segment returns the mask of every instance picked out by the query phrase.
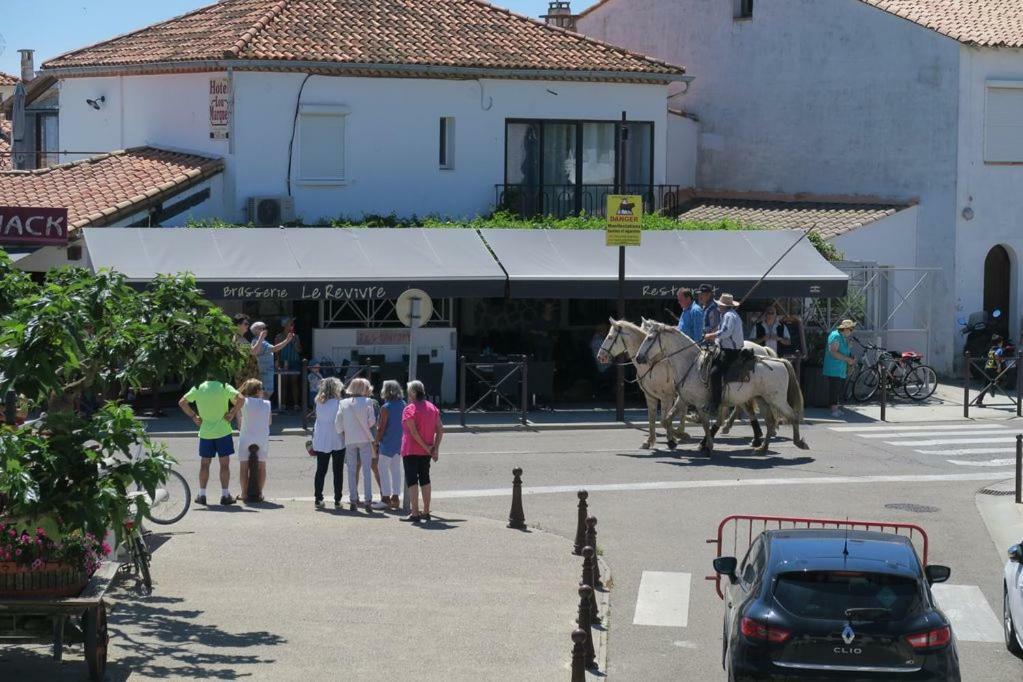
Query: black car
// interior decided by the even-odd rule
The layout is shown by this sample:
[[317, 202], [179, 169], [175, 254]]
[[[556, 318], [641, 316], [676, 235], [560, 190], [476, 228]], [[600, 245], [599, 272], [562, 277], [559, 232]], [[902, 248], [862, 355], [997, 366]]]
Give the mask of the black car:
[[960, 681], [958, 654], [950, 623], [936, 605], [928, 585], [949, 579], [950, 568], [934, 565], [923, 568], [909, 539], [893, 534], [835, 529], [767, 530], [755, 539], [740, 566], [734, 556], [715, 559], [713, 568], [728, 580], [723, 635], [723, 665], [730, 681], [761, 680], [933, 680]]

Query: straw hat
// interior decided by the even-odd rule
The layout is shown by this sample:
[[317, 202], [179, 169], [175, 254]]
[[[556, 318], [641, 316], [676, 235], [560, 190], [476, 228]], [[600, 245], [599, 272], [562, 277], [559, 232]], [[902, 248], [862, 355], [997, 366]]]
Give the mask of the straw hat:
[[732, 294], [728, 293], [723, 293], [720, 298], [715, 301], [716, 304], [720, 306], [733, 307], [739, 307], [740, 304], [734, 300]]
[[857, 326], [855, 322], [849, 319], [845, 319], [835, 328], [839, 330], [846, 329], [853, 329]]

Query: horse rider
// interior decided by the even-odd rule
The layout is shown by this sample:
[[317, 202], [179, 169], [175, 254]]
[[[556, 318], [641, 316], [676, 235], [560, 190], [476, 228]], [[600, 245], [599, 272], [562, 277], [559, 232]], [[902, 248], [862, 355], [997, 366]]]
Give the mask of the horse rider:
[[714, 360], [710, 377], [711, 381], [712, 396], [711, 403], [704, 409], [711, 415], [717, 414], [721, 403], [724, 376], [730, 366], [739, 356], [744, 344], [743, 324], [736, 310], [739, 306], [730, 293], [723, 293], [720, 298], [714, 301], [720, 314], [720, 324], [716, 331], [709, 332], [704, 335], [705, 341], [715, 341], [721, 350]]
[[[703, 334], [717, 331], [720, 327], [721, 315], [713, 300], [713, 296], [715, 292], [715, 288], [708, 284], [701, 284], [697, 289], [698, 304], [703, 312]], [[695, 341], [697, 337], [693, 337]]]
[[694, 292], [686, 287], [678, 291], [678, 299], [681, 309], [679, 320], [678, 329], [695, 342], [700, 342], [705, 332], [703, 325], [704, 316], [702, 307], [694, 301]]

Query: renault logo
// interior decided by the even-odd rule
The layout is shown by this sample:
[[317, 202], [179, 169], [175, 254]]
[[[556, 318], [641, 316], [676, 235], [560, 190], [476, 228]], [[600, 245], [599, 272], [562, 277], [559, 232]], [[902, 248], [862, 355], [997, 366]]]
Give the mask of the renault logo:
[[855, 638], [855, 633], [851, 626], [847, 624], [843, 630], [841, 634], [843, 641], [846, 645], [851, 645]]

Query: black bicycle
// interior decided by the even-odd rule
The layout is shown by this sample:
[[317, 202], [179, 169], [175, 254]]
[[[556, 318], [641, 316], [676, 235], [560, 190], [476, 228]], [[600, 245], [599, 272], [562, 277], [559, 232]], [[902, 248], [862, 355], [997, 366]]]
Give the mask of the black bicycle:
[[917, 402], [925, 400], [935, 393], [938, 381], [935, 369], [923, 363], [922, 355], [915, 352], [896, 353], [875, 345], [860, 343], [867, 352], [875, 355], [875, 361], [857, 365], [857, 371], [850, 381], [852, 397], [859, 402], [869, 401], [879, 392], [882, 379], [886, 382], [887, 388], [896, 396], [900, 395]]

